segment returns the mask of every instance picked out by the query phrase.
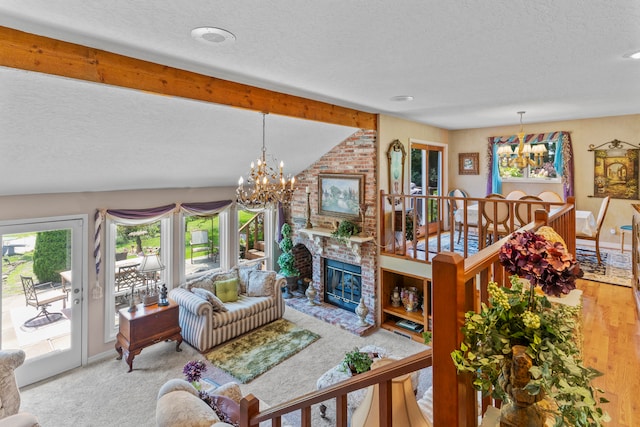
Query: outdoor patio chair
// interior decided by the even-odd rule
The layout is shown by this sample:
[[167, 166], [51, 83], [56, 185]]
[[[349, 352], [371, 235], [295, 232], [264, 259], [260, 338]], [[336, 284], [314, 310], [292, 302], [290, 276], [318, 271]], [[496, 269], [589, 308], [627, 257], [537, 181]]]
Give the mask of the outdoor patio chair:
[[209, 241], [208, 234], [207, 230], [192, 230], [191, 233], [190, 247], [191, 249], [191, 263], [193, 264], [194, 253], [206, 253], [207, 257], [209, 257], [211, 253], [211, 242]]
[[136, 286], [145, 284], [145, 278], [138, 270], [138, 264], [134, 265], [119, 267], [117, 273], [116, 271], [114, 297], [124, 303], [129, 298], [132, 293], [132, 291]]
[[59, 301], [63, 301], [63, 309], [66, 308], [67, 293], [62, 288], [58, 289], [54, 288], [52, 282], [48, 282], [35, 284], [32, 277], [24, 276], [20, 275], [25, 296], [27, 306], [32, 306], [39, 310], [38, 314], [24, 322], [24, 327], [34, 327], [55, 322], [63, 318], [63, 314], [59, 312], [50, 313], [47, 309], [52, 303]]

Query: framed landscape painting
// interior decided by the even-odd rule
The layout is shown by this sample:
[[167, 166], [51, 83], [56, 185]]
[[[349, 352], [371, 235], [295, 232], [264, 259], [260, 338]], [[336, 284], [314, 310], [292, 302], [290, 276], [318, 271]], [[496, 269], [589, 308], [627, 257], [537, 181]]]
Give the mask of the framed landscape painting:
[[320, 174], [318, 182], [318, 196], [319, 204], [318, 213], [321, 215], [326, 215], [342, 217], [359, 220], [360, 206], [364, 202], [363, 185], [363, 175], [357, 174]]
[[459, 175], [479, 175], [479, 153], [459, 153]]

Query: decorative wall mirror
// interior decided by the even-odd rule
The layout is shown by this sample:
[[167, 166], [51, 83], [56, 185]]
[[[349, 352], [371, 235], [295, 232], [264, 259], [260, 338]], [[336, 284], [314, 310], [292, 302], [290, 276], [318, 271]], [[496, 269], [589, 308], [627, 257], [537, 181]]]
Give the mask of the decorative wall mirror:
[[388, 159], [389, 181], [389, 194], [404, 194], [404, 184], [405, 180], [404, 176], [405, 172], [405, 161], [406, 153], [403, 144], [397, 139], [390, 144], [387, 154]]

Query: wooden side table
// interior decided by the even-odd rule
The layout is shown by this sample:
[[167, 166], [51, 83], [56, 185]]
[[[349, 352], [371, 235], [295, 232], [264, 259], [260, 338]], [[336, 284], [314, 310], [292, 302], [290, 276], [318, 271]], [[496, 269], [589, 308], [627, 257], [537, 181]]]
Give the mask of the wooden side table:
[[132, 361], [144, 348], [162, 341], [176, 341], [176, 351], [182, 351], [179, 347], [182, 341], [181, 330], [179, 323], [179, 305], [170, 299], [168, 306], [160, 307], [156, 304], [146, 307], [142, 304], [138, 304], [136, 312], [129, 312], [127, 307], [119, 310], [119, 331], [115, 345], [115, 349], [118, 353], [117, 359], [121, 360], [124, 354], [125, 359], [129, 366], [128, 372], [132, 372]]

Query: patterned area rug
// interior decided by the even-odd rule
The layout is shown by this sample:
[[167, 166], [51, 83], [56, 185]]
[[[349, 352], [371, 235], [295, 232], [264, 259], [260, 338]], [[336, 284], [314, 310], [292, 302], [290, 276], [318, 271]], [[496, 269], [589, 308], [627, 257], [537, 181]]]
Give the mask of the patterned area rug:
[[584, 279], [611, 284], [631, 287], [632, 280], [631, 257], [631, 252], [622, 253], [616, 250], [600, 249], [602, 264], [598, 266], [596, 253], [594, 248], [586, 247], [576, 247], [576, 256], [584, 273]]
[[206, 355], [207, 359], [216, 367], [226, 372], [243, 384], [247, 383], [278, 364], [297, 353], [321, 337], [308, 330], [300, 328], [293, 323], [285, 319], [279, 319], [252, 332], [246, 334], [235, 340], [217, 347]]
[[[598, 265], [594, 247], [582, 247], [578, 246], [576, 249], [576, 257], [579, 262], [584, 273], [584, 278], [589, 280], [616, 285], [631, 287], [632, 278], [631, 261], [631, 252], [620, 253], [622, 252], [612, 249], [600, 249], [602, 261], [602, 265]], [[475, 254], [478, 250], [478, 244], [477, 235], [473, 234], [469, 234], [468, 251], [469, 255]], [[448, 232], [441, 235], [441, 249], [444, 251], [450, 251], [450, 235]], [[458, 253], [463, 254], [464, 250], [464, 238], [458, 244], [456, 232], [454, 239], [454, 247], [453, 251]], [[429, 252], [437, 253], [437, 241], [435, 237], [429, 238]], [[417, 247], [422, 251], [424, 247], [424, 242]]]

